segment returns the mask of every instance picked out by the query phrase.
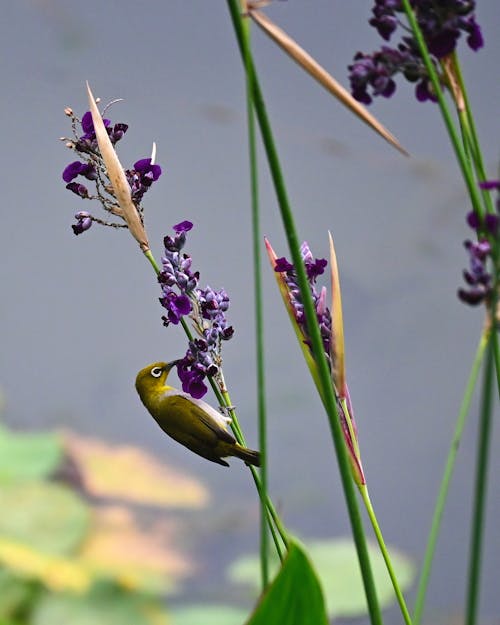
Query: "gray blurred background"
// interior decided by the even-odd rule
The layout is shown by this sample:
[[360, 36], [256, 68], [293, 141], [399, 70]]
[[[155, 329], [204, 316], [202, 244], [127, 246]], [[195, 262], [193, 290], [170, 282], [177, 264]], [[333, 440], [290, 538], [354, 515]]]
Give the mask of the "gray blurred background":
[[[71, 133], [62, 109], [70, 105], [79, 116], [86, 111], [85, 79], [103, 102], [122, 97], [108, 115], [131, 126], [118, 148], [124, 167], [149, 155], [153, 139], [164, 175], [145, 198], [147, 227], [154, 254], [160, 259], [162, 239], [175, 223], [187, 218], [196, 223], [186, 245], [205, 284], [226, 288], [232, 298], [230, 317], [237, 333], [225, 350], [225, 375], [250, 445], [256, 445], [256, 420], [252, 266], [243, 72], [225, 2], [194, 1], [81, 3], [52, 0], [22, 0], [3, 4], [0, 37], [2, 55], [2, 135], [1, 320], [0, 383], [7, 401], [6, 421], [17, 428], [67, 427], [111, 441], [138, 443], [200, 479], [214, 492], [210, 508], [189, 518], [186, 540], [198, 560], [199, 574], [188, 586], [188, 600], [211, 600], [224, 588], [222, 567], [244, 551], [257, 549], [258, 510], [255, 492], [242, 463], [234, 462], [230, 471], [207, 463], [166, 439], [140, 404], [133, 386], [136, 372], [150, 361], [180, 357], [186, 349], [182, 330], [162, 328], [158, 284], [133, 240], [125, 232], [95, 227], [77, 239], [71, 231], [74, 213], [88, 206], [65, 189], [60, 173], [74, 157], [57, 138]], [[342, 281], [348, 376], [371, 495], [387, 541], [420, 561], [447, 449], [482, 324], [482, 312], [460, 305], [455, 294], [467, 259], [461, 243], [469, 234], [463, 220], [469, 204], [436, 106], [416, 103], [411, 86], [399, 82], [395, 98], [375, 102], [371, 109], [412, 154], [406, 160], [335, 102], [262, 34], [254, 30], [254, 52], [300, 234], [319, 258], [328, 255], [327, 229], [334, 234]], [[271, 491], [288, 526], [304, 537], [332, 537], [349, 531], [327, 424], [281, 302], [270, 269], [264, 275]], [[265, 10], [347, 87], [347, 66], [357, 50], [370, 51], [381, 44], [368, 24], [371, 2], [288, 1]], [[446, 513], [429, 594], [429, 620], [462, 613], [477, 427], [477, 401], [464, 434]], [[461, 45], [464, 71], [490, 176], [496, 176], [499, 138], [499, 5], [483, 0], [476, 13], [487, 44], [478, 54]], [[494, 432], [481, 605], [483, 622], [499, 622], [499, 429]], [[288, 253], [264, 157], [261, 161], [262, 226], [279, 255]], [[389, 612], [388, 623], [401, 622], [397, 611]]]

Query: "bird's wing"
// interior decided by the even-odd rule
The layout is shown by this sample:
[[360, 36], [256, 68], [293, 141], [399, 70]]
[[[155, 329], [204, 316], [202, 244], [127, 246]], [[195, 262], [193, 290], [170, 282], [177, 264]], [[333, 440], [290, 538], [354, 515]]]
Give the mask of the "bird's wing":
[[191, 434], [197, 438], [199, 437], [202, 441], [207, 442], [207, 434], [213, 433], [214, 446], [220, 440], [232, 444], [236, 442], [233, 436], [208, 413], [190, 399], [180, 394], [178, 395], [170, 395], [169, 400], [170, 408], [173, 413], [182, 414], [190, 413], [193, 418], [191, 424]]

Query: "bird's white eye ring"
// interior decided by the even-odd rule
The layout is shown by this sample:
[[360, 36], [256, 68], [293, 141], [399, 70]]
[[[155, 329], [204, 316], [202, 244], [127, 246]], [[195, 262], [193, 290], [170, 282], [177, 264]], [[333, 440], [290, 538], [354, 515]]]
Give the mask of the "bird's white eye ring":
[[151, 375], [156, 378], [159, 378], [161, 375], [163, 371], [164, 370], [160, 367], [153, 367], [155, 368], [151, 369]]

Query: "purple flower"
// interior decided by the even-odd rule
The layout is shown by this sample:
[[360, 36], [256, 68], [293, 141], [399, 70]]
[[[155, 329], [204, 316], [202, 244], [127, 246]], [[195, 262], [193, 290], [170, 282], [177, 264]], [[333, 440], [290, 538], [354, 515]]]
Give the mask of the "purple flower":
[[97, 180], [97, 174], [94, 166], [88, 163], [83, 163], [79, 161], [74, 161], [67, 166], [64, 170], [62, 176], [63, 180], [68, 183], [75, 179], [78, 175], [82, 175], [89, 180]]
[[288, 262], [286, 258], [285, 257], [281, 257], [277, 259], [274, 267], [274, 271], [277, 272], [289, 272], [293, 270], [294, 268], [292, 264]]
[[202, 398], [206, 393], [208, 389], [207, 388], [203, 381], [205, 376], [200, 372], [189, 369], [189, 363], [184, 359], [177, 363], [177, 372], [182, 384], [182, 390], [197, 399]]
[[72, 225], [72, 228], [75, 235], [81, 234], [90, 228], [92, 224], [92, 220], [90, 214], [85, 211], [81, 211], [74, 216], [77, 220], [77, 224]]
[[190, 231], [193, 227], [193, 223], [187, 220], [185, 220], [173, 226], [174, 231], [177, 233], [186, 232]]
[[164, 297], [160, 299], [161, 304], [168, 312], [167, 317], [164, 317], [164, 325], [169, 325], [170, 322], [176, 325], [180, 322], [181, 318], [191, 312], [191, 304], [189, 298], [184, 295], [177, 295], [170, 290]]
[[[422, 61], [417, 43], [412, 34], [408, 35], [408, 29], [401, 20], [405, 13], [401, 0], [375, 0], [375, 5], [372, 10], [373, 16], [369, 22], [385, 41], [389, 41], [400, 26], [404, 33], [396, 48], [384, 47], [370, 55], [366, 55], [359, 52], [355, 55], [353, 64], [349, 66], [352, 97], [365, 104], [370, 104], [373, 96], [391, 97], [396, 87], [393, 77], [401, 73], [410, 82], [419, 81], [416, 90], [416, 96], [419, 101], [437, 101], [430, 88], [427, 73]], [[412, 0], [411, 4], [429, 50], [437, 67], [439, 60], [453, 52], [462, 33], [467, 34], [467, 43], [472, 50], [476, 51], [483, 46], [482, 33], [474, 18], [475, 0]], [[368, 94], [368, 88], [372, 88], [372, 94]]]
[[131, 188], [132, 196], [134, 202], [139, 203], [142, 199], [143, 195], [148, 191], [151, 186], [160, 176], [162, 172], [160, 165], [151, 164], [151, 158], [141, 159], [134, 164], [134, 168], [125, 172], [128, 181]]

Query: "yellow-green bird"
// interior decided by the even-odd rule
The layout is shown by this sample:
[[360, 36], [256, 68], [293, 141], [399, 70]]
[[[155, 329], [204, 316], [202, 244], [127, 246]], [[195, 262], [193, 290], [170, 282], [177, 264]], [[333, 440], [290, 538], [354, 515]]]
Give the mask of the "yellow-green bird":
[[177, 361], [168, 363], [158, 362], [151, 364], [140, 371], [137, 376], [135, 386], [142, 402], [164, 432], [195, 453], [211, 461], [224, 466], [230, 466], [223, 458], [230, 456], [238, 457], [248, 464], [260, 466], [260, 453], [244, 447], [238, 444], [227, 428], [230, 418], [224, 416], [201, 399], [197, 399], [166, 384], [167, 376]]

